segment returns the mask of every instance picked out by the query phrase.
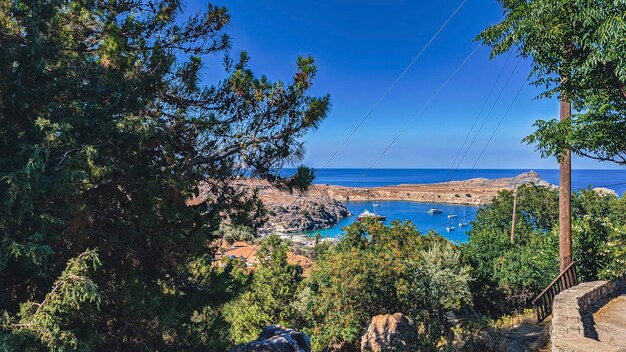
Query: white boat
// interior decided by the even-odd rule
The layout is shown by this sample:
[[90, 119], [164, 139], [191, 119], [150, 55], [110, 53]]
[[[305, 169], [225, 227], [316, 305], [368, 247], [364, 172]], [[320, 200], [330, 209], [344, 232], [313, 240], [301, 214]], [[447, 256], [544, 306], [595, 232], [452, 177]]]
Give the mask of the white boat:
[[386, 218], [388, 217], [373, 213], [369, 212], [366, 208], [357, 218], [357, 220], [361, 220], [367, 218], [374, 218], [377, 220], [382, 221], [386, 220]]
[[457, 215], [455, 214], [450, 214], [447, 216], [449, 219], [456, 218], [457, 218]]
[[460, 227], [468, 226], [468, 223], [466, 222], [461, 222], [457, 225]]
[[454, 231], [455, 229], [455, 227], [451, 226], [452, 227], [447, 227], [446, 230], [448, 232]]
[[373, 207], [378, 207], [381, 205], [377, 203], [375, 203], [374, 202]]
[[431, 208], [428, 210], [428, 214], [435, 215], [433, 214], [438, 214], [444, 212], [440, 209], [436, 208]]

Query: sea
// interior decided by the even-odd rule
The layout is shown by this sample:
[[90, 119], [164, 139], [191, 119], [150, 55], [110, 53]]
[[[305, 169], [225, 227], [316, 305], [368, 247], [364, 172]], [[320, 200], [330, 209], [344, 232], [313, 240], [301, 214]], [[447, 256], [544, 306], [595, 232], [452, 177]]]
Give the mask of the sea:
[[[386, 216], [385, 224], [389, 224], [393, 220], [412, 221], [423, 234], [432, 230], [455, 242], [462, 243], [467, 241], [467, 233], [471, 228], [471, 223], [479, 207], [462, 205], [425, 203], [408, 201], [349, 201], [344, 203], [353, 216], [341, 219], [333, 228], [307, 232], [310, 236], [319, 233], [324, 237], [340, 237], [343, 233], [342, 228], [356, 221], [356, 217], [365, 210]], [[541, 178], [553, 184], [559, 185], [559, 169], [540, 169], [536, 170], [526, 169], [460, 169], [454, 170], [442, 169], [317, 169], [314, 183], [355, 187], [368, 187], [407, 184], [423, 184], [436, 183], [473, 178], [485, 178], [492, 179], [506, 177], [513, 177], [525, 172], [532, 171], [538, 172]], [[592, 170], [574, 169], [572, 173], [572, 189], [577, 190], [592, 187], [603, 187], [614, 190], [621, 197], [626, 191], [626, 170]], [[427, 212], [432, 206], [441, 209], [442, 213], [431, 215]], [[293, 170], [285, 169], [283, 173], [288, 174]]]

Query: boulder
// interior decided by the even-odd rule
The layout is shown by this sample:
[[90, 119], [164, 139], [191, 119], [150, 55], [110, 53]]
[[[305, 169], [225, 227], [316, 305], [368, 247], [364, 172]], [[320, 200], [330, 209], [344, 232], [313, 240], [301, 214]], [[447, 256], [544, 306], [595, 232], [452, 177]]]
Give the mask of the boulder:
[[365, 334], [361, 339], [361, 351], [372, 351], [376, 352], [391, 351], [416, 351], [417, 333], [415, 325], [408, 317], [400, 313], [394, 314], [378, 315], [373, 318]]
[[239, 345], [230, 350], [232, 352], [310, 352], [310, 339], [305, 333], [283, 327], [279, 325], [272, 325], [263, 329], [259, 337], [254, 341]]

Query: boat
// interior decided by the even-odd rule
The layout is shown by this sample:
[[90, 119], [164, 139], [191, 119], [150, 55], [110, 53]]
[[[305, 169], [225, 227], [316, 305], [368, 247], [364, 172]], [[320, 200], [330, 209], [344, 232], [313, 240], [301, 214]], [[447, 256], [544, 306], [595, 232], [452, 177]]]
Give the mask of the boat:
[[362, 220], [366, 218], [374, 218], [379, 221], [383, 221], [387, 219], [387, 217], [385, 216], [369, 212], [366, 208], [357, 218], [357, 220]]
[[375, 203], [374, 202], [373, 207], [378, 207], [381, 205], [377, 203]]
[[457, 218], [457, 215], [455, 214], [450, 214], [447, 216], [449, 219], [456, 218]]
[[446, 231], [449, 232], [454, 231], [455, 229], [455, 227], [451, 226], [450, 227], [446, 227]]
[[468, 223], [466, 222], [461, 222], [457, 225], [460, 227], [468, 226]]
[[438, 214], [444, 212], [440, 209], [436, 208], [431, 208], [428, 210], [428, 214], [435, 215], [433, 214]]

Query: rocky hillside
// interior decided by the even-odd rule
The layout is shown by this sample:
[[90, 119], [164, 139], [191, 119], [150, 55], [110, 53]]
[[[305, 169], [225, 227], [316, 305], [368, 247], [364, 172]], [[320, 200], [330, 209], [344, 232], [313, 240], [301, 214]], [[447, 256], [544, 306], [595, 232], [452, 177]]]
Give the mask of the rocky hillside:
[[268, 211], [268, 220], [263, 230], [267, 232], [297, 232], [329, 228], [336, 224], [340, 219], [352, 215], [340, 201], [336, 200], [325, 194], [318, 192], [314, 189], [306, 195], [301, 196], [280, 191], [275, 188], [268, 185], [265, 185], [260, 187], [260, 197], [264, 205]]
[[363, 188], [356, 188], [327, 185], [316, 185], [315, 190], [321, 194], [325, 194], [334, 199], [342, 201], [351, 200], [409, 200], [421, 202], [481, 205], [490, 203], [500, 190], [511, 189], [518, 185], [533, 183], [542, 186], [554, 186], [541, 179], [537, 172], [531, 171], [509, 178], [490, 179], [482, 178], [477, 178], [461, 181], [455, 181], [432, 184], [405, 184], [390, 186]]
[[[262, 233], [278, 232], [280, 233], [299, 232], [329, 228], [335, 225], [340, 219], [351, 215], [345, 206], [338, 200], [334, 199], [324, 192], [320, 192], [315, 186], [306, 195], [291, 194], [280, 190], [265, 182], [246, 180], [238, 180], [236, 186], [249, 190], [255, 189], [265, 208], [268, 212], [268, 217], [263, 228], [258, 229]], [[199, 196], [188, 200], [186, 204], [193, 205], [206, 201], [210, 197], [206, 185], [199, 185]]]

